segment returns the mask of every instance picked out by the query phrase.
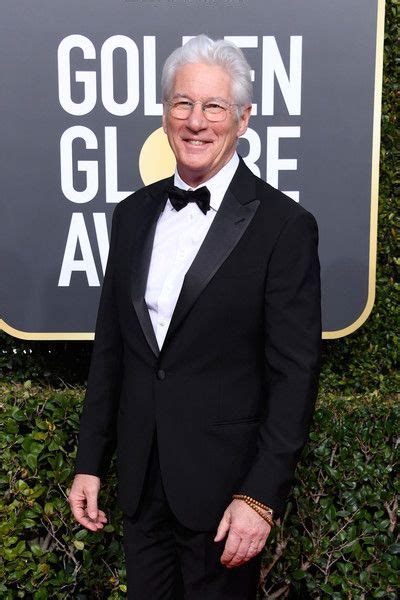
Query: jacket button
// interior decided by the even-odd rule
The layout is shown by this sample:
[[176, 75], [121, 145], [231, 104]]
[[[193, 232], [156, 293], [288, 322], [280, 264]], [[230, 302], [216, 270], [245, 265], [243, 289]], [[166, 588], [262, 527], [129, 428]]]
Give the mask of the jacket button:
[[157, 377], [159, 380], [163, 380], [165, 379], [165, 375], [166, 375], [164, 370], [160, 369], [157, 372]]

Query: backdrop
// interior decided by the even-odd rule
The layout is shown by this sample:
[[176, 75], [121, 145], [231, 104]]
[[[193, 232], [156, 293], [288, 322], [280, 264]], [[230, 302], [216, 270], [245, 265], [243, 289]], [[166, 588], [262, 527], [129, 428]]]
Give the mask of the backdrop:
[[324, 337], [339, 337], [355, 331], [369, 315], [374, 302], [378, 181], [379, 132], [384, 0], [259, 0], [78, 0], [3, 0], [0, 30], [1, 102], [4, 119], [0, 141], [1, 162], [0, 275], [0, 326], [13, 336], [31, 339], [91, 339], [107, 256], [112, 212], [116, 203], [138, 188], [173, 172], [174, 160], [161, 128], [160, 73], [164, 60], [172, 50], [197, 33], [230, 39], [241, 46], [252, 68], [255, 93], [250, 128], [239, 143], [239, 152], [254, 172], [301, 203], [315, 215], [319, 224]]

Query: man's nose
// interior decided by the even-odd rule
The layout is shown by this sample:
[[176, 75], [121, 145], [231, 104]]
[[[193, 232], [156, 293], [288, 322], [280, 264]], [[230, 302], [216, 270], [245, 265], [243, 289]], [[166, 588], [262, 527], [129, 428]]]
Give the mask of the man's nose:
[[208, 126], [208, 122], [206, 118], [202, 109], [202, 105], [200, 102], [196, 102], [194, 105], [192, 110], [187, 120], [187, 125], [191, 130], [196, 131], [206, 128]]

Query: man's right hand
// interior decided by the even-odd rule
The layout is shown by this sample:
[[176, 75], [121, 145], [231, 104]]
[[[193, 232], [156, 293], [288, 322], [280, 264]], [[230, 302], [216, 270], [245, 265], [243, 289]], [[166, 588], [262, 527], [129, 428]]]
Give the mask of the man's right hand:
[[68, 498], [71, 509], [76, 521], [89, 530], [96, 531], [103, 528], [107, 520], [105, 513], [98, 509], [97, 502], [98, 494], [100, 487], [100, 478], [94, 475], [82, 474], [77, 474], [74, 479]]

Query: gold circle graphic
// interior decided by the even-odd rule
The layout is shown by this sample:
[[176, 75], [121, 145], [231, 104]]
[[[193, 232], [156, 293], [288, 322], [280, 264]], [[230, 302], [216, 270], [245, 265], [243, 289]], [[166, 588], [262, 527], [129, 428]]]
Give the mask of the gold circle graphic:
[[145, 141], [140, 152], [139, 159], [139, 173], [145, 186], [170, 176], [174, 173], [176, 163], [174, 155], [169, 145], [167, 136], [164, 132], [162, 126], [151, 133]]

